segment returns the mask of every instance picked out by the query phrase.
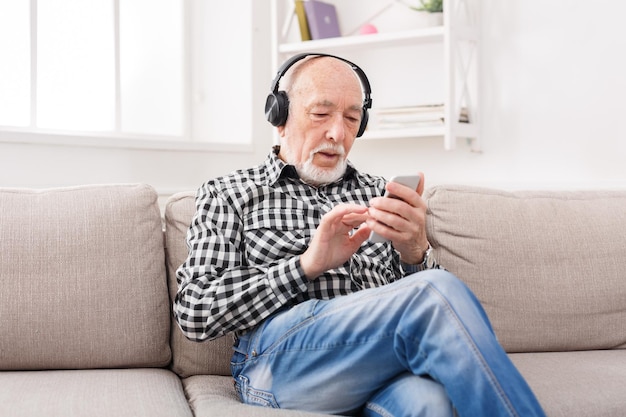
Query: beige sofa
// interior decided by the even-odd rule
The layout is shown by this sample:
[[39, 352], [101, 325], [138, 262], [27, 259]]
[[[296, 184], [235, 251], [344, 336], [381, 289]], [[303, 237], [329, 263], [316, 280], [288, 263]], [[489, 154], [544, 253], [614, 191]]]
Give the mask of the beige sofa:
[[[186, 256], [185, 234], [195, 207], [193, 191], [177, 194], [168, 201], [164, 213], [159, 210], [156, 192], [148, 185], [87, 186], [44, 190], [0, 189], [0, 416], [299, 416], [313, 415], [294, 411], [261, 409], [238, 403], [229, 375], [230, 337], [200, 344], [186, 340], [171, 319], [170, 304], [176, 289], [174, 271]], [[477, 294], [491, 318], [498, 337], [529, 382], [549, 416], [626, 416], [626, 239], [626, 192], [505, 192], [464, 187], [441, 186], [425, 192], [429, 207], [428, 234], [440, 262], [467, 282]]]

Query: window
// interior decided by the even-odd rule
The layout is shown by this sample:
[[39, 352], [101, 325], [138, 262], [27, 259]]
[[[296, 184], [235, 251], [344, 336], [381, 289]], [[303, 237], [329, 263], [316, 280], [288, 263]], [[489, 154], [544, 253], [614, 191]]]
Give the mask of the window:
[[26, 126], [30, 125], [30, 99], [31, 95], [30, 84], [30, 56], [29, 5], [28, 1], [1, 1], [0, 6], [0, 57], [10, 57], [11, 63], [6, 62], [0, 65], [0, 125]]
[[1, 0], [0, 5], [0, 111], [0, 128], [40, 133], [55, 133], [122, 138], [157, 139], [180, 141], [190, 140], [187, 103], [188, 89], [185, 50], [185, 0]]

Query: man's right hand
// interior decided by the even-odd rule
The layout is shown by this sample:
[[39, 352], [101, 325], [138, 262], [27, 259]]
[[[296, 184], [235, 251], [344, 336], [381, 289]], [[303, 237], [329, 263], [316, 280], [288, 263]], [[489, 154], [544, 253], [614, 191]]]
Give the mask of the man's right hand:
[[[368, 207], [352, 204], [339, 204], [323, 216], [320, 224], [316, 230], [308, 249], [300, 257], [300, 262], [306, 276], [309, 280], [313, 280], [326, 271], [343, 265], [358, 249], [369, 236], [370, 230], [365, 223], [368, 217]], [[354, 228], [358, 229], [353, 233]]]

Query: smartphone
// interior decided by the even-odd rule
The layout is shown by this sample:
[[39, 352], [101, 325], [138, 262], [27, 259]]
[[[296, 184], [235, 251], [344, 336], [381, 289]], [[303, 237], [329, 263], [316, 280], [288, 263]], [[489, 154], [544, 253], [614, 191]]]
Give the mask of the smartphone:
[[[403, 175], [401, 176], [396, 176], [392, 177], [391, 182], [395, 182], [406, 186], [416, 191], [421, 179], [420, 175]], [[389, 241], [385, 238], [372, 231], [368, 240], [373, 243], [381, 243]], [[386, 191], [384, 197], [397, 198], [399, 197], [390, 194]]]

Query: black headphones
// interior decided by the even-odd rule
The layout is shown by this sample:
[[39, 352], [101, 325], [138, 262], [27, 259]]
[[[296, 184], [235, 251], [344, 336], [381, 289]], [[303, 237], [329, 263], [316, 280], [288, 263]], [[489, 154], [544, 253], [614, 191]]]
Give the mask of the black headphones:
[[288, 69], [297, 62], [309, 56], [323, 56], [335, 58], [348, 64], [355, 72], [360, 80], [364, 94], [364, 99], [362, 109], [362, 117], [358, 132], [356, 136], [360, 137], [365, 131], [369, 117], [368, 112], [372, 105], [371, 92], [370, 84], [363, 70], [355, 64], [343, 58], [329, 54], [317, 53], [302, 53], [292, 57], [288, 60], [279, 68], [271, 86], [271, 93], [267, 96], [265, 110], [266, 119], [274, 126], [282, 126], [286, 123], [288, 115], [289, 101], [286, 91], [278, 91], [280, 79], [284, 76]]

